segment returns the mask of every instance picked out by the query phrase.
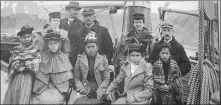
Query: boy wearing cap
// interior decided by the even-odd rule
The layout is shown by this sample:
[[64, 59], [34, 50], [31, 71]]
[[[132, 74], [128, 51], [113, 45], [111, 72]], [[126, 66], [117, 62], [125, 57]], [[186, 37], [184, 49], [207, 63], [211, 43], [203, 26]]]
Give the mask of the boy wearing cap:
[[77, 48], [75, 52], [71, 52], [76, 56], [71, 59], [76, 61], [76, 58], [78, 54], [82, 54], [84, 51], [84, 46], [83, 42], [85, 38], [86, 35], [92, 30], [96, 32], [98, 37], [98, 41], [97, 42], [99, 46], [98, 53], [101, 54], [105, 54], [107, 57], [109, 63], [111, 63], [111, 60], [113, 56], [113, 45], [112, 40], [108, 31], [108, 29], [102, 26], [101, 27], [96, 19], [95, 21], [95, 11], [92, 9], [84, 9], [82, 13], [84, 21], [83, 26], [77, 31], [75, 36], [77, 36], [77, 40], [70, 40], [72, 41], [76, 41], [76, 44]]
[[[59, 28], [61, 17], [60, 15], [62, 14], [59, 12], [52, 12], [50, 13], [49, 14], [49, 24], [46, 24], [44, 27], [44, 31], [43, 36], [47, 34], [48, 32], [48, 31], [52, 30], [60, 34], [62, 38], [64, 38], [63, 42], [62, 44], [64, 45], [64, 49], [62, 51], [65, 53], [69, 53], [70, 51], [70, 41], [68, 36], [68, 32], [64, 30]], [[45, 46], [44, 49], [45, 51]]]
[[62, 104], [68, 96], [69, 82], [73, 77], [71, 70], [73, 69], [68, 57], [68, 53], [63, 53], [62, 50], [64, 46], [62, 44], [62, 38], [60, 34], [56, 32], [52, 31], [51, 31], [44, 36], [46, 49], [43, 53], [42, 56], [42, 61], [40, 64], [39, 72], [36, 73], [36, 79], [34, 85], [33, 91], [35, 94], [35, 98], [34, 96], [32, 104]]
[[[144, 60], [144, 56], [143, 54], [144, 52], [141, 47], [142, 47], [142, 44], [136, 44], [132, 43], [131, 45], [130, 43], [126, 52], [129, 59], [123, 63], [122, 67], [121, 67], [119, 75], [116, 78], [109, 86], [106, 92], [107, 98], [107, 99], [112, 101], [112, 104], [149, 104], [153, 93], [152, 92], [153, 84], [152, 65]], [[124, 89], [122, 94], [119, 93], [120, 87], [123, 82], [124, 86]]]
[[182, 88], [182, 83], [180, 79], [182, 76], [179, 68], [176, 62], [171, 56], [171, 48], [168, 44], [164, 42], [158, 48], [160, 49], [157, 49], [158, 60], [153, 64], [153, 68], [154, 84], [154, 104], [159, 105], [166, 105], [181, 104], [178, 102], [181, 102]]
[[82, 95], [84, 96], [82, 97], [81, 97], [76, 100], [75, 100], [74, 104], [105, 104], [105, 100], [104, 102], [105, 97], [105, 93], [110, 81], [110, 73], [108, 67], [108, 63], [107, 59], [105, 55], [101, 55], [96, 51], [98, 50], [97, 37], [96, 33], [94, 31], [90, 31], [85, 37], [84, 43], [85, 45], [85, 52], [78, 57], [75, 67], [74, 72], [74, 76], [76, 88], [76, 91]]
[[158, 60], [157, 59], [158, 55], [157, 55], [156, 51], [161, 44], [165, 42], [169, 44], [171, 47], [171, 54], [172, 56], [176, 61], [180, 69], [183, 76], [187, 74], [190, 70], [191, 69], [191, 65], [189, 60], [187, 56], [183, 46], [175, 39], [174, 34], [173, 26], [172, 22], [171, 22], [167, 20], [166, 20], [162, 22], [161, 27], [161, 32], [160, 32], [162, 39], [154, 45], [154, 47], [150, 55], [150, 59], [149, 57], [148, 61], [153, 64], [153, 63]]
[[21, 31], [16, 35], [20, 36], [21, 45], [15, 47], [12, 52], [13, 52], [10, 58], [9, 59], [9, 77], [8, 82], [9, 80], [9, 85], [7, 90], [3, 104], [30, 104], [30, 100], [32, 91], [33, 77], [35, 76], [35, 72], [38, 71], [39, 67], [39, 63], [41, 62], [41, 56], [40, 52], [39, 47], [36, 47], [33, 41], [32, 37], [32, 32], [34, 29], [34, 28], [27, 25], [21, 28]]
[[[151, 50], [152, 50], [153, 42], [154, 37], [148, 32], [147, 31], [146, 27], [145, 26], [145, 19], [144, 14], [140, 13], [135, 13], [131, 16], [133, 16], [133, 25], [134, 25], [132, 30], [127, 34], [126, 35], [123, 39], [123, 41], [120, 47], [120, 53], [118, 59], [118, 60], [120, 63], [118, 66], [122, 65], [122, 61], [123, 63], [126, 59], [126, 56], [123, 55], [124, 50], [126, 50], [126, 46], [130, 43], [129, 40], [132, 41], [129, 39], [135, 39], [134, 41], [136, 41], [143, 44], [142, 49], [146, 51], [145, 56], [145, 58], [148, 58]], [[133, 43], [135, 42], [131, 42]]]

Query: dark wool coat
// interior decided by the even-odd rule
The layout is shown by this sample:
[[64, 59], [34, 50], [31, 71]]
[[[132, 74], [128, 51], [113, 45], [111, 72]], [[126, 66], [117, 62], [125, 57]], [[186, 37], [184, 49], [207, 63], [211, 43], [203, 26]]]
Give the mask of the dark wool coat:
[[70, 38], [71, 43], [73, 43], [75, 44], [70, 46], [73, 47], [70, 49], [73, 49], [70, 55], [71, 55], [71, 59], [72, 65], [75, 65], [76, 59], [77, 61], [77, 56], [78, 54], [82, 54], [85, 50], [85, 46], [84, 41], [85, 37], [90, 31], [92, 29], [96, 32], [98, 39], [98, 47], [99, 45], [98, 53], [102, 55], [103, 54], [105, 54], [107, 57], [109, 63], [110, 63], [113, 56], [113, 43], [109, 33], [108, 29], [104, 27], [99, 25], [98, 20], [97, 22], [96, 19], [94, 24], [91, 28], [87, 28], [84, 23], [83, 26], [78, 30], [77, 31], [74, 35], [75, 39], [71, 37]]
[[[183, 46], [173, 37], [173, 38], [170, 42], [172, 57], [177, 63], [180, 69], [183, 76], [187, 74], [191, 69], [191, 65], [189, 60], [187, 56]], [[164, 39], [162, 38], [160, 41], [155, 44], [148, 60], [149, 62], [153, 64], [153, 63], [157, 61], [159, 57], [159, 54], [157, 54], [157, 51], [162, 43], [164, 43]]]

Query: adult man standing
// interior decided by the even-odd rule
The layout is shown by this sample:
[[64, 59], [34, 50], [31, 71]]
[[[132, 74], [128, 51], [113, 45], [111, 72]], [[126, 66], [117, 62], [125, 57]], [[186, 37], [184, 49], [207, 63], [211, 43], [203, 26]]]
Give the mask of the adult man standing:
[[[68, 30], [68, 36], [71, 41], [70, 42], [70, 48], [71, 52], [75, 52], [76, 50], [75, 42], [76, 38], [74, 35], [74, 34], [76, 31], [77, 30], [81, 27], [83, 22], [79, 19], [78, 18], [78, 12], [82, 9], [79, 7], [79, 3], [77, 2], [73, 2], [71, 1], [65, 8], [68, 12], [69, 13], [69, 17], [67, 18], [62, 19], [59, 27], [62, 29], [66, 30], [67, 32]], [[75, 63], [72, 58], [73, 58], [74, 54], [73, 56], [72, 53], [69, 55], [70, 63], [71, 61], [73, 68], [75, 64]]]
[[177, 63], [180, 69], [183, 76], [187, 74], [190, 70], [191, 69], [191, 65], [189, 60], [187, 56], [183, 46], [177, 41], [173, 35], [174, 35], [173, 25], [171, 21], [165, 20], [167, 21], [163, 21], [162, 25], [161, 23], [162, 32], [161, 30], [161, 35], [162, 39], [154, 45], [154, 47], [150, 55], [150, 57], [148, 61], [152, 63], [152, 64], [156, 61], [157, 61], [158, 56], [156, 52], [158, 48], [161, 44], [165, 42], [169, 44], [171, 47], [171, 53], [172, 57]]
[[[100, 54], [105, 54], [107, 57], [109, 63], [110, 63], [113, 56], [113, 45], [112, 40], [109, 33], [108, 29], [102, 26], [101, 27], [96, 19], [95, 21], [95, 11], [92, 9], [84, 9], [82, 13], [84, 22], [82, 27], [78, 30], [77, 31], [74, 36], [78, 36], [75, 38], [78, 40], [71, 40], [71, 42], [74, 41], [76, 41], [76, 44], [77, 48], [75, 52], [71, 52], [71, 54], [76, 55], [70, 59], [77, 61], [77, 55], [83, 53], [85, 49], [84, 46], [83, 42], [85, 38], [85, 36], [91, 31], [95, 31], [93, 32], [97, 33], [98, 38], [98, 42], [97, 42], [99, 47], [98, 52]], [[71, 36], [70, 39], [72, 39]]]
[[71, 3], [64, 8], [68, 11], [69, 15], [69, 17], [67, 18], [65, 18], [61, 20], [61, 24], [60, 24], [59, 28], [63, 29], [69, 32], [68, 35], [68, 36], [73, 35], [73, 31], [74, 32], [81, 27], [81, 26], [83, 22], [79, 19], [78, 18], [78, 12], [82, 9], [79, 7], [79, 3], [77, 2], [69, 2]]

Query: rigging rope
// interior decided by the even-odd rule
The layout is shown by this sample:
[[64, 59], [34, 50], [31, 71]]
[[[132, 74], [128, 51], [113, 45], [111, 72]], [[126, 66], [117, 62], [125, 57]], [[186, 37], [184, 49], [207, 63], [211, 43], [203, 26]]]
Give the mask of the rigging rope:
[[198, 52], [199, 56], [198, 63], [195, 69], [194, 68], [190, 78], [189, 83], [191, 85], [189, 94], [187, 102], [187, 104], [199, 104], [199, 102], [196, 102], [200, 100], [200, 94], [199, 96], [200, 87], [199, 89], [201, 82], [203, 65], [204, 55], [204, 37], [205, 33], [204, 22], [204, 1], [199, 1], [198, 5], [199, 13], [199, 35]]

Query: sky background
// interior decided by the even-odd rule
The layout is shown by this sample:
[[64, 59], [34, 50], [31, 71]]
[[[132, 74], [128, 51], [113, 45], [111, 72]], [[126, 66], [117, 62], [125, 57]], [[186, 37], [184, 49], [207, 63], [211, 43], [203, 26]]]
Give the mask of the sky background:
[[[189, 10], [197, 10], [198, 8], [198, 1], [151, 1], [151, 12], [158, 13], [158, 8], [165, 5], [166, 2], [170, 2], [168, 6], [168, 7], [172, 9]], [[61, 10], [61, 8], [65, 8], [65, 6], [66, 5], [68, 5], [70, 1], [34, 1], [37, 5], [45, 7], [49, 9], [50, 10], [49, 6], [50, 7], [52, 5], [62, 5], [60, 4], [64, 5], [64, 6], [61, 6], [55, 9], [54, 7], [53, 10]], [[77, 1], [80, 3], [80, 7], [82, 5], [88, 5], [93, 4], [91, 5], [98, 4], [122, 4], [123, 6], [124, 1]], [[6, 1], [1, 1], [1, 9], [5, 7], [7, 7], [7, 3], [3, 3]], [[18, 4], [14, 3], [13, 6], [14, 8], [17, 5]], [[15, 8], [12, 9], [15, 11], [16, 11]]]

